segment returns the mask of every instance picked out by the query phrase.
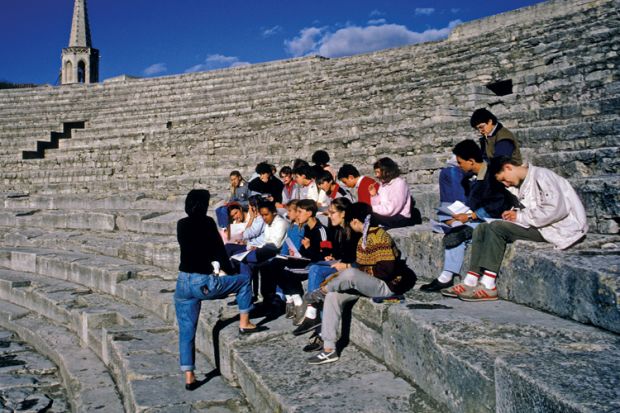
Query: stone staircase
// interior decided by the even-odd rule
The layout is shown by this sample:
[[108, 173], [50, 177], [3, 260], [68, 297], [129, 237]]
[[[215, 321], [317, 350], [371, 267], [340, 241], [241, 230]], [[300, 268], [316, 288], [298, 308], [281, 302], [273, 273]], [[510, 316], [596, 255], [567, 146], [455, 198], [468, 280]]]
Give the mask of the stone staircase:
[[[620, 129], [617, 64], [620, 14], [615, 0], [557, 0], [461, 26], [447, 40], [338, 59], [310, 57], [202, 73], [84, 85], [0, 91], [0, 326], [14, 332], [58, 365], [72, 410], [149, 412], [220, 411], [524, 412], [528, 411], [610, 412], [619, 410], [620, 270], [618, 139]], [[247, 177], [263, 159], [281, 166], [321, 148], [331, 153], [334, 166], [353, 161], [366, 174], [376, 157], [391, 156], [400, 164], [425, 219], [431, 217], [438, 202], [437, 177], [455, 142], [476, 137], [468, 123], [472, 110], [488, 106], [519, 139], [527, 159], [570, 179], [584, 202], [592, 232], [583, 244], [561, 253], [546, 245], [520, 242], [508, 248], [498, 285], [501, 301], [479, 305], [411, 291], [404, 305], [379, 305], [362, 298], [353, 307], [340, 361], [315, 368], [305, 363], [305, 337], [293, 337], [287, 320], [260, 320], [270, 329], [251, 337], [238, 337], [234, 309], [221, 302], [205, 302], [199, 323], [198, 366], [209, 382], [193, 393], [185, 392], [178, 369], [175, 318], [172, 300], [178, 264], [176, 221], [183, 216], [184, 195], [193, 187], [208, 187], [214, 195], [225, 194], [228, 172], [236, 168]], [[439, 273], [442, 260], [441, 238], [423, 226], [390, 231], [423, 283]], [[75, 130], [43, 159], [22, 159], [22, 154], [64, 122], [88, 118], [84, 129]], [[511, 79], [514, 93], [497, 97], [485, 85]], [[484, 30], [505, 23], [511, 30]]]

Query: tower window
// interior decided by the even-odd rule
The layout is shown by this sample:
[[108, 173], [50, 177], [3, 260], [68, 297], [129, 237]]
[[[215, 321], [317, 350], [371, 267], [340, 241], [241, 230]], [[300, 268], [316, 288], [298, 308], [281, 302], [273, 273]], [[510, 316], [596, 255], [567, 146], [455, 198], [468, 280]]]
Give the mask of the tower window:
[[85, 73], [86, 75], [85, 63], [82, 61], [78, 62], [77, 78], [78, 83], [85, 83]]
[[513, 93], [513, 86], [512, 79], [507, 79], [509, 80], [504, 80], [487, 84], [486, 87], [498, 96], [502, 96], [509, 95]]

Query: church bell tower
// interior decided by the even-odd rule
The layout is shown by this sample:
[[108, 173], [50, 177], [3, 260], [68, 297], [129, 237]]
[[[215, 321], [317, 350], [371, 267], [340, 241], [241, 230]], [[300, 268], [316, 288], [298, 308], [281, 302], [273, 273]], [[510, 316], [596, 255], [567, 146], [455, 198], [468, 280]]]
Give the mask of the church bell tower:
[[69, 47], [62, 49], [62, 57], [61, 84], [86, 83], [84, 84], [97, 83], [99, 79], [99, 50], [92, 48], [90, 30], [87, 11], [86, 0], [75, 0], [71, 32], [69, 43]]

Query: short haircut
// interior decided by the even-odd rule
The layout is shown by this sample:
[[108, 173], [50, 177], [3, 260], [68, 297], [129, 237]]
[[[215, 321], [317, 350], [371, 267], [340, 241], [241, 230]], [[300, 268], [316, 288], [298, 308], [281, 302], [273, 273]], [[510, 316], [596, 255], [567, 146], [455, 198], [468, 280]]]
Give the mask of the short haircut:
[[308, 179], [312, 179], [316, 176], [312, 167], [308, 165], [304, 165], [294, 169], [293, 172], [297, 175], [304, 176]]
[[311, 212], [313, 217], [315, 216], [318, 210], [317, 204], [314, 200], [308, 199], [303, 199], [298, 201], [297, 206], [298, 209], [302, 209]]
[[262, 200], [258, 205], [258, 210], [265, 208], [269, 210], [272, 213], [277, 214], [277, 209], [274, 202], [266, 200]]
[[292, 175], [292, 168], [288, 166], [285, 166], [280, 169], [279, 174], [280, 176], [285, 175]]
[[316, 151], [315, 151], [311, 158], [312, 162], [318, 165], [323, 166], [328, 165], [330, 158], [329, 154], [326, 151], [322, 150], [318, 150]]
[[388, 157], [383, 157], [385, 158], [381, 158], [374, 163], [373, 168], [381, 170], [381, 179], [386, 182], [389, 182], [399, 176], [400, 176], [400, 170], [397, 163]]
[[345, 222], [348, 224], [355, 219], [359, 220], [360, 222], [364, 222], [367, 216], [372, 214], [372, 207], [365, 203], [361, 202], [357, 202], [348, 206], [345, 212]]
[[521, 166], [521, 163], [514, 160], [509, 156], [499, 156], [491, 159], [488, 169], [491, 176], [495, 176], [500, 173], [503, 169], [505, 165], [510, 164], [514, 166]]
[[295, 207], [295, 209], [298, 205], [299, 200], [297, 199], [291, 199], [286, 205], [287, 208]]
[[458, 143], [452, 150], [453, 154], [465, 160], [474, 159], [475, 162], [480, 163], [483, 161], [483, 156], [481, 148], [472, 140], [468, 139]]
[[302, 159], [298, 158], [293, 161], [293, 168], [292, 166], [293, 171], [301, 166], [310, 166], [308, 162]]
[[334, 181], [333, 176], [329, 171], [327, 171], [323, 170], [317, 177], [316, 179], [316, 183], [319, 184], [326, 182], [332, 183]]
[[493, 124], [497, 124], [498, 120], [496, 116], [488, 110], [484, 108], [479, 108], [474, 111], [470, 119], [470, 124], [472, 128], [476, 128], [480, 123], [487, 123], [490, 119]]
[[258, 194], [257, 195], [253, 195], [248, 198], [248, 202], [250, 206], [256, 207], [260, 204], [263, 199], [262, 195]]
[[210, 199], [210, 194], [208, 190], [204, 189], [193, 189], [186, 195], [185, 206], [185, 211], [188, 216], [202, 216], [206, 214], [209, 205]]
[[271, 165], [265, 162], [261, 162], [256, 166], [255, 171], [257, 174], [261, 175], [266, 173], [270, 175], [272, 174], [272, 169]]
[[359, 171], [353, 165], [349, 164], [343, 164], [341, 168], [340, 168], [338, 172], [337, 177], [339, 179], [347, 178], [348, 176], [359, 177], [360, 175]]
[[231, 176], [229, 177], [235, 176], [239, 178], [241, 179], [239, 180], [243, 180], [243, 178], [241, 174], [238, 170], [234, 170], [232, 171], [231, 171], [229, 176]]

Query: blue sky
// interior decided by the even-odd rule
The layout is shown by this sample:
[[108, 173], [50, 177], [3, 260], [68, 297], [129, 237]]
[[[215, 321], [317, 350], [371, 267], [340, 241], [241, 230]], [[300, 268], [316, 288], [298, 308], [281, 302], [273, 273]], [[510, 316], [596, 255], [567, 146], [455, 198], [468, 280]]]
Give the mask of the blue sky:
[[[332, 58], [418, 42], [445, 38], [456, 24], [541, 2], [538, 0], [418, 0], [413, 1], [395, 0], [314, 0], [310, 1], [278, 0], [88, 0], [88, 5], [93, 45], [101, 51], [100, 79], [104, 79], [124, 74], [139, 76], [160, 76], [221, 68], [315, 54]], [[59, 73], [61, 49], [68, 45], [74, 0], [2, 0], [0, 11], [0, 80], [22, 83], [55, 83]]]

